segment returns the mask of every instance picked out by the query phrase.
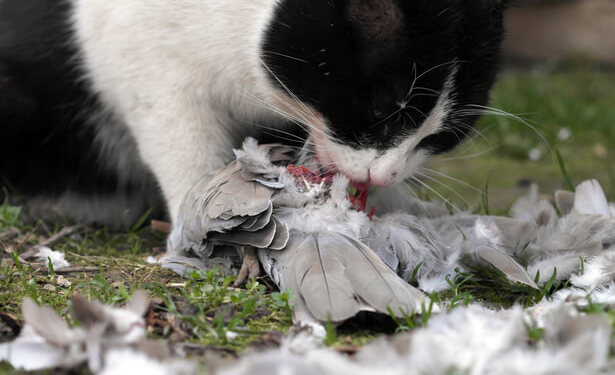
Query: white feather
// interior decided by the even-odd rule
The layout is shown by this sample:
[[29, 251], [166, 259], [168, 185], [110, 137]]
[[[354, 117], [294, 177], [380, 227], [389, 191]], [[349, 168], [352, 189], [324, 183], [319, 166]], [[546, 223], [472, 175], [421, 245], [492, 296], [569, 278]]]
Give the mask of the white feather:
[[580, 184], [576, 187], [574, 209], [575, 212], [582, 214], [588, 214], [601, 215], [607, 217], [611, 217], [611, 211], [607, 200], [603, 190], [597, 180], [588, 180]]
[[584, 265], [584, 269], [582, 274], [574, 275], [571, 278], [572, 285], [585, 288], [592, 289], [600, 285], [605, 285], [615, 280], [615, 251], [609, 251], [593, 257], [587, 260]]
[[39, 260], [43, 262], [46, 267], [50, 260], [53, 266], [54, 270], [59, 270], [70, 267], [70, 263], [65, 259], [65, 254], [57, 251], [53, 251], [50, 247], [39, 247], [39, 250], [36, 256]]
[[518, 307], [511, 310], [494, 311], [474, 305], [458, 308], [446, 315], [432, 317], [426, 326], [390, 339], [380, 339], [364, 347], [353, 357], [344, 356], [313, 341], [309, 341], [308, 345], [295, 346], [292, 341], [286, 341], [281, 348], [260, 354], [247, 355], [237, 363], [215, 373], [222, 375], [258, 375], [273, 374], [296, 375], [313, 374], [350, 375], [377, 374], [406, 375], [462, 373], [475, 375], [576, 374], [597, 374], [606, 369], [611, 337], [611, 329], [608, 320], [579, 316], [574, 309], [564, 308], [556, 303], [549, 303], [548, 309], [543, 309], [543, 317], [547, 317], [545, 340], [538, 345], [531, 345], [527, 336], [526, 324], [532, 319]]
[[511, 217], [527, 221], [531, 221], [534, 220], [535, 214], [534, 210], [537, 205], [539, 201], [538, 194], [539, 193], [537, 184], [531, 184], [527, 194], [524, 195], [516, 200], [511, 207], [510, 212], [509, 211]]
[[137, 374], [160, 375], [188, 375], [195, 374], [197, 369], [196, 364], [181, 360], [171, 360], [159, 361], [147, 356], [147, 354], [128, 348], [114, 348], [105, 353], [105, 366], [99, 373], [99, 375], [132, 375]]

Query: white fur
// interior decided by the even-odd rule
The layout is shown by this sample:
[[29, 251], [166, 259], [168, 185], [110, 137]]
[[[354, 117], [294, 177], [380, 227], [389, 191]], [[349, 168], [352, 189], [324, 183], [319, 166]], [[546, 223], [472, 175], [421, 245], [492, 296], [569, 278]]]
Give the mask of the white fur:
[[[306, 123], [316, 144], [316, 151], [325, 167], [334, 166], [354, 181], [367, 181], [370, 176], [375, 184], [391, 185], [407, 177], [427, 160], [426, 151], [413, 151], [417, 144], [427, 136], [441, 130], [451, 106], [452, 73], [435, 108], [419, 129], [398, 147], [381, 154], [371, 149], [357, 151], [328, 140], [325, 120], [310, 107], [293, 99], [293, 94], [273, 86], [260, 56], [263, 37], [279, 0], [234, 0], [232, 6], [225, 0], [186, 0], [164, 1], [136, 0], [72, 0], [74, 5], [73, 22], [78, 45], [82, 48], [81, 59], [93, 90], [99, 94], [107, 111], [95, 115], [101, 121], [98, 142], [110, 167], [121, 167], [124, 180], [134, 172], [123, 166], [140, 158], [156, 177], [166, 201], [172, 220], [176, 220], [180, 204], [189, 191], [199, 180], [208, 178], [232, 158], [231, 149], [260, 124], [276, 127], [284, 117]], [[125, 131], [135, 137], [138, 155], [129, 150], [134, 148], [131, 142], [124, 142], [120, 145], [104, 134]]]
[[125, 123], [136, 140], [140, 156], [156, 176], [166, 199], [172, 219], [176, 218], [179, 206], [186, 193], [196, 182], [222, 167], [232, 157], [231, 150], [251, 129], [244, 127], [238, 129], [236, 124], [264, 121], [270, 126], [279, 119], [261, 106], [254, 105], [254, 97], [264, 101], [279, 95], [268, 81], [261, 65], [259, 48], [264, 31], [277, 4], [277, 0], [237, 0], [231, 8], [226, 1], [218, 0], [201, 1], [196, 0], [159, 1], [137, 0], [73, 0], [75, 8], [73, 20], [78, 42], [83, 49], [83, 62], [86, 66], [93, 89], [98, 92], [108, 109]]
[[457, 71], [453, 69], [447, 80], [437, 103], [428, 116], [416, 132], [409, 136], [395, 148], [388, 149], [384, 154], [373, 148], [357, 149], [341, 144], [322, 134], [313, 134], [316, 152], [321, 163], [344, 174], [353, 181], [360, 182], [369, 182], [381, 186], [391, 186], [413, 175], [427, 160], [429, 156], [427, 151], [414, 149], [423, 139], [444, 129], [444, 123], [453, 104], [451, 94], [454, 84], [454, 77]]

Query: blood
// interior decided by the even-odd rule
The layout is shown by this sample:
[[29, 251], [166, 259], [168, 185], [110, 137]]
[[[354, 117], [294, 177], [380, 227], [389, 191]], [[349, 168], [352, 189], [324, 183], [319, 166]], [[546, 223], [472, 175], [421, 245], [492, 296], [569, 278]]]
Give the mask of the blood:
[[[318, 185], [323, 183], [329, 186], [332, 182], [334, 174], [333, 173], [322, 175], [323, 174], [314, 173], [304, 166], [298, 166], [291, 164], [286, 167], [288, 172], [294, 176], [298, 184], [304, 184], [306, 183]], [[370, 185], [367, 183], [358, 183], [350, 180], [350, 186], [355, 189], [356, 193], [354, 194], [349, 192], [348, 198], [354, 208], [358, 211], [367, 213], [368, 217], [372, 219], [375, 213], [375, 207], [372, 206], [368, 214], [367, 209], [367, 202], [369, 195], [369, 191]]]
[[326, 184], [330, 184], [333, 179], [334, 174], [323, 175], [312, 172], [304, 166], [298, 166], [291, 164], [286, 167], [287, 171], [291, 174], [301, 183], [305, 181], [311, 184], [320, 184], [324, 182]]

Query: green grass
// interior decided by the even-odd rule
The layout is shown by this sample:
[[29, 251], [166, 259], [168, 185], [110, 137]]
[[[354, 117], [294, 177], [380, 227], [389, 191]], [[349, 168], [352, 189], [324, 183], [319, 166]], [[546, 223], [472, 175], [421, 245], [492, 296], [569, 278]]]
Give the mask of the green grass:
[[[462, 195], [472, 209], [483, 206], [484, 197], [481, 192], [489, 181], [489, 206], [497, 213], [505, 212], [511, 203], [523, 190], [517, 186], [524, 181], [536, 181], [545, 193], [550, 193], [559, 188], [570, 188], [569, 184], [577, 184], [588, 178], [597, 178], [602, 184], [611, 199], [615, 199], [615, 165], [611, 161], [614, 155], [611, 145], [615, 145], [615, 71], [595, 71], [582, 67], [574, 67], [563, 71], [506, 72], [502, 75], [492, 95], [491, 106], [520, 117], [527, 123], [506, 116], [486, 115], [479, 123], [477, 128], [484, 137], [476, 136], [453, 153], [434, 160], [429, 167], [472, 185], [475, 189], [437, 175], [430, 174]], [[432, 183], [433, 187], [453, 203], [464, 206], [459, 197], [445, 187]], [[535, 148], [543, 152], [539, 161], [529, 160], [528, 153]], [[568, 129], [572, 135], [567, 140], [559, 139], [557, 134], [563, 129]], [[558, 151], [566, 167], [567, 174], [562, 174], [557, 155]]]
[[[19, 261], [15, 255], [0, 251], [0, 312], [21, 319], [20, 302], [26, 296], [52, 307], [70, 320], [70, 296], [75, 292], [106, 303], [123, 304], [137, 288], [146, 289], [155, 302], [156, 313], [166, 323], [149, 333], [153, 338], [185, 341], [234, 354], [273, 333], [285, 332], [291, 325], [292, 294], [282, 294], [275, 290], [266, 279], [253, 280], [243, 288], [232, 288], [234, 277], [216, 272], [194, 272], [187, 280], [144, 261], [146, 257], [165, 245], [165, 236], [151, 231], [147, 224], [148, 212], [128, 232], [119, 233], [104, 229], [86, 229], [63, 239], [52, 248], [67, 254], [67, 259], [74, 267], [94, 267], [95, 272], [80, 272], [68, 275], [51, 274]], [[436, 159], [429, 167], [472, 185], [475, 189], [437, 175], [430, 175], [448, 185], [469, 201], [468, 205], [478, 211], [493, 214], [504, 213], [523, 189], [517, 186], [521, 180], [537, 181], [545, 193], [569, 187], [587, 178], [599, 178], [611, 198], [615, 200], [615, 165], [609, 162], [613, 155], [610, 146], [615, 145], [615, 73], [576, 68], [568, 71], [507, 72], [503, 74], [493, 93], [492, 106], [520, 116], [542, 133], [542, 139], [528, 125], [507, 116], [485, 116], [477, 128], [487, 139], [477, 137], [452, 154]], [[552, 278], [540, 291], [511, 281], [493, 267], [485, 266], [469, 273], [459, 272], [447, 278], [452, 290], [431, 295], [436, 303], [447, 302], [452, 308], [478, 302], [500, 307], [508, 307], [514, 304], [529, 306], [565, 286]], [[20, 208], [4, 203], [0, 208], [0, 233], [19, 227], [19, 235], [0, 243], [1, 250], [10, 246], [19, 253], [38, 241], [38, 236], [48, 237], [61, 229], [58, 225], [42, 222], [27, 224], [20, 222]], [[334, 347], [350, 347], [363, 345], [382, 332], [368, 327], [355, 327], [351, 330], [338, 329], [329, 324], [325, 343]], [[411, 330], [426, 324], [431, 316], [431, 306], [424, 306], [421, 313], [394, 319], [392, 332]], [[458, 197], [446, 188], [430, 182], [437, 192], [457, 205], [465, 205]], [[607, 314], [615, 324], [615, 313], [605, 307], [591, 305], [587, 312]], [[534, 342], [540, 341], [544, 332], [528, 324], [528, 338]], [[527, 154], [536, 147], [544, 153], [539, 161], [530, 161]], [[566, 140], [557, 139], [561, 128], [568, 128], [573, 136]], [[479, 157], [467, 157], [493, 147], [491, 151]], [[422, 197], [431, 196], [427, 191], [417, 193]], [[59, 283], [61, 277], [71, 284]]]

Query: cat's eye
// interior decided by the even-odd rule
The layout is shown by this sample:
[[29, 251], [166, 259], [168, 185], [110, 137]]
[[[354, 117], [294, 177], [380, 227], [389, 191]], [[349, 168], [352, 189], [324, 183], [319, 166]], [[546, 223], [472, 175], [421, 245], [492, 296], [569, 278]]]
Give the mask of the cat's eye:
[[395, 102], [389, 95], [382, 93], [373, 98], [372, 103], [372, 114], [373, 118], [377, 121], [381, 121], [388, 120], [391, 115], [395, 113], [395, 107], [391, 104]]
[[386, 116], [386, 115], [383, 109], [376, 103], [374, 103], [373, 110], [373, 118], [379, 121], [384, 120], [384, 119]]

